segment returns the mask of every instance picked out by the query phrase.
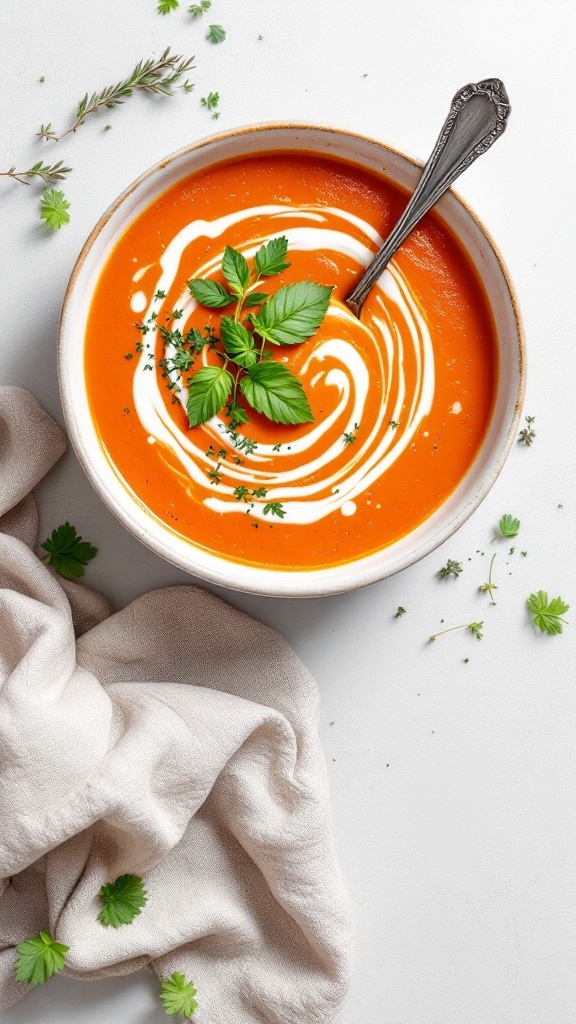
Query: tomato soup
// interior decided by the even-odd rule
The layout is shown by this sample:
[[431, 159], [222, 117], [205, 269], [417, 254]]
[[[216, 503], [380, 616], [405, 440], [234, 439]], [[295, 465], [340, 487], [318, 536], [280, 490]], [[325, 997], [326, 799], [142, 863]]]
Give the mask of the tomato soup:
[[[299, 571], [333, 566], [371, 554], [413, 531], [445, 501], [467, 472], [480, 447], [490, 419], [498, 372], [494, 329], [483, 287], [466, 255], [435, 213], [429, 214], [401, 248], [370, 293], [358, 321], [343, 302], [405, 206], [407, 196], [386, 179], [339, 160], [297, 153], [263, 154], [215, 165], [174, 185], [142, 212], [117, 241], [102, 271], [92, 299], [85, 340], [85, 369], [91, 413], [105, 453], [126, 485], [150, 515], [193, 544], [222, 557], [253, 566]], [[207, 278], [224, 283], [220, 270], [225, 245], [239, 249], [252, 265], [255, 251], [271, 238], [287, 237], [289, 268], [265, 282], [267, 292], [301, 280], [334, 287], [327, 313], [315, 335], [303, 343], [275, 349], [271, 357], [289, 367], [302, 381], [315, 419], [296, 426], [274, 423], [246, 406], [250, 421], [231, 432], [224, 410], [200, 426], [190, 427], [186, 413], [188, 373], [166, 375], [166, 344], [159, 325], [204, 331], [208, 325], [217, 334], [221, 311], [198, 306], [186, 283], [191, 279]], [[194, 369], [219, 362], [209, 345], [197, 357]]]

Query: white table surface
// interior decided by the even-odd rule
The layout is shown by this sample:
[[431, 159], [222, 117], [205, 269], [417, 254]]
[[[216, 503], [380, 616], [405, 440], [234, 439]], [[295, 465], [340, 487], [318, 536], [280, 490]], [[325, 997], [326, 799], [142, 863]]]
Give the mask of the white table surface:
[[[3, 165], [31, 166], [40, 156], [69, 162], [75, 170], [64, 187], [71, 204], [72, 223], [48, 238], [37, 219], [39, 190], [0, 179], [3, 314], [0, 347], [0, 381], [27, 386], [60, 421], [55, 359], [57, 317], [70, 271], [88, 231], [113, 198], [146, 167], [176, 148], [218, 129], [264, 120], [314, 120], [368, 133], [422, 158], [427, 156], [454, 92], [468, 81], [498, 74], [506, 83], [514, 110], [505, 138], [466, 174], [458, 187], [492, 231], [513, 275], [525, 322], [529, 359], [527, 412], [536, 416], [537, 441], [529, 450], [516, 445], [500, 478], [479, 510], [443, 548], [394, 578], [347, 596], [292, 602], [223, 592], [221, 596], [281, 631], [315, 675], [321, 692], [321, 732], [330, 769], [336, 840], [356, 908], [358, 927], [357, 970], [341, 1024], [573, 1024], [576, 1019], [575, 800], [576, 491], [575, 486], [575, 97], [576, 8], [571, 0], [242, 0], [213, 0], [210, 17], [194, 23], [182, 8], [166, 17], [157, 16], [155, 0], [3, 0], [0, 9], [0, 65]], [[70, 451], [39, 489], [43, 534], [68, 517], [100, 550], [86, 577], [120, 606], [151, 588], [191, 580], [139, 545], [106, 511]], [[3, 1015], [6, 1024], [154, 1024], [164, 1019], [150, 975], [83, 985], [58, 977]], [[167, 47], [196, 56], [195, 93], [159, 102], [140, 95], [51, 148], [32, 136], [42, 121], [65, 127], [80, 96], [124, 77], [138, 59]], [[534, 634], [526, 614], [526, 596], [541, 587], [573, 604], [570, 626], [560, 638]], [[493, 526], [505, 511], [523, 521], [514, 556], [499, 546], [497, 607], [475, 590], [486, 579]], [[448, 625], [480, 618], [486, 622], [483, 641], [458, 632], [426, 645], [443, 618]], [[466, 570], [458, 580], [440, 581], [434, 574], [449, 556], [463, 561]], [[212, 122], [198, 101], [211, 89], [221, 92], [221, 119]], [[226, 42], [215, 47], [204, 39], [208, 21], [224, 24]], [[408, 610], [402, 619], [392, 617], [399, 603]]]

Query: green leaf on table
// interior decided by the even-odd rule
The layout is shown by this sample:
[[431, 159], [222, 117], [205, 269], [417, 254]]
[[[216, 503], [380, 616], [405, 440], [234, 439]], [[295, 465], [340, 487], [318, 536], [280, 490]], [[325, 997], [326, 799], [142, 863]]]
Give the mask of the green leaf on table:
[[513, 538], [518, 535], [520, 528], [520, 521], [509, 514], [505, 514], [500, 519], [499, 524], [500, 536], [508, 538]]
[[549, 602], [547, 593], [541, 590], [535, 594], [531, 594], [527, 600], [528, 607], [534, 616], [534, 625], [550, 635], [556, 635], [563, 632], [563, 624], [568, 624], [561, 616], [569, 610], [569, 606], [559, 597], [553, 599]]
[[147, 894], [142, 880], [139, 876], [131, 874], [125, 874], [118, 877], [114, 883], [105, 884], [100, 891], [100, 896], [105, 903], [98, 916], [98, 920], [105, 926], [111, 926], [115, 928], [132, 923], [135, 917], [141, 915], [141, 909], [147, 904]]
[[201, 369], [191, 379], [187, 404], [187, 412], [189, 423], [191, 427], [204, 423], [218, 413], [224, 405], [232, 389], [233, 383], [233, 377], [228, 371], [221, 367], [208, 366]]
[[213, 43], [218, 43], [223, 42], [226, 37], [226, 32], [221, 25], [210, 25], [208, 33], [206, 38]]
[[231, 294], [218, 282], [200, 279], [193, 279], [188, 282], [188, 286], [194, 297], [202, 305], [212, 308], [219, 308], [227, 306], [236, 298]]
[[221, 322], [221, 336], [226, 352], [235, 363], [246, 370], [258, 360], [253, 337], [242, 324], [227, 316], [223, 316]]
[[279, 363], [264, 360], [248, 368], [248, 376], [243, 377], [240, 384], [241, 390], [249, 404], [256, 410], [275, 422], [290, 424], [310, 422], [314, 419], [301, 381], [285, 366]]
[[67, 211], [70, 207], [70, 203], [65, 198], [64, 193], [47, 187], [42, 194], [41, 201], [40, 218], [45, 220], [47, 226], [53, 230], [58, 230], [65, 224], [70, 223], [70, 216]]
[[248, 284], [250, 276], [249, 266], [244, 256], [237, 250], [227, 245], [224, 252], [222, 263], [222, 273], [234, 294], [238, 296], [242, 295]]
[[24, 984], [34, 986], [44, 983], [54, 975], [62, 971], [65, 964], [65, 955], [71, 947], [54, 941], [49, 931], [41, 931], [39, 934], [18, 944], [15, 949], [18, 954], [16, 961], [16, 974], [17, 980]]
[[283, 287], [270, 298], [253, 319], [254, 330], [266, 340], [278, 345], [289, 345], [299, 343], [310, 337], [322, 323], [328, 307], [332, 288], [315, 284], [311, 282], [301, 282]]
[[69, 522], [65, 522], [53, 531], [50, 537], [41, 544], [42, 548], [48, 552], [47, 562], [60, 575], [68, 579], [77, 579], [84, 576], [84, 566], [97, 555], [97, 548], [86, 542], [77, 533], [76, 529]]
[[258, 250], [255, 255], [255, 264], [259, 275], [270, 276], [278, 274], [289, 267], [290, 263], [286, 262], [288, 243], [287, 237], [282, 237], [272, 239]]
[[198, 1007], [196, 999], [197, 991], [193, 982], [187, 982], [183, 974], [174, 972], [169, 979], [164, 979], [161, 983], [160, 999], [167, 1015], [180, 1014], [185, 1018], [190, 1017]]
[[168, 14], [169, 12], [178, 8], [179, 6], [179, 0], [159, 0], [157, 10], [159, 14], [164, 15]]

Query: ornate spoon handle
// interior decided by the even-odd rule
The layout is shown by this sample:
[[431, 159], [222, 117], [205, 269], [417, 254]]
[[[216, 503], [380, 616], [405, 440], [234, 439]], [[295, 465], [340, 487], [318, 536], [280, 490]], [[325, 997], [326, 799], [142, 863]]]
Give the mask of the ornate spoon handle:
[[487, 79], [477, 83], [471, 83], [460, 90], [453, 99], [447, 119], [415, 190], [404, 212], [372, 262], [345, 302], [358, 317], [362, 305], [370, 289], [383, 271], [392, 256], [426, 213], [464, 170], [490, 147], [505, 129], [511, 108], [504, 85], [499, 79]]

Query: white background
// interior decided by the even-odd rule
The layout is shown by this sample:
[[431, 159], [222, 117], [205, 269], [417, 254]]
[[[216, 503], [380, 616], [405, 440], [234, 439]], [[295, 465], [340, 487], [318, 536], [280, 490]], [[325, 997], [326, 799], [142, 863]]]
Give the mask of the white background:
[[[536, 415], [537, 440], [531, 450], [515, 445], [501, 477], [479, 511], [444, 547], [393, 579], [343, 597], [294, 602], [223, 593], [225, 598], [280, 630], [316, 676], [321, 692], [321, 729], [331, 775], [336, 840], [358, 915], [357, 971], [341, 1024], [573, 1024], [576, 1019], [575, 784], [576, 497], [575, 338], [575, 99], [576, 9], [571, 1], [481, 0], [213, 0], [211, 15], [193, 22], [185, 8], [161, 18], [151, 0], [1, 0], [0, 19], [1, 169], [61, 158], [75, 169], [64, 189], [71, 204], [72, 223], [50, 237], [38, 222], [39, 189], [0, 179], [2, 298], [0, 382], [27, 386], [60, 421], [55, 359], [57, 318], [67, 280], [84, 239], [104, 209], [129, 182], [162, 156], [213, 131], [256, 121], [290, 119], [325, 122], [373, 135], [425, 159], [455, 91], [466, 82], [497, 74], [506, 84], [514, 110], [505, 137], [463, 177], [457, 188], [484, 220], [505, 256], [519, 295], [527, 334], [529, 377], [526, 413]], [[108, 513], [69, 452], [40, 489], [43, 535], [67, 517], [101, 550], [86, 576], [119, 606], [152, 587], [190, 580], [139, 545]], [[58, 977], [2, 1017], [6, 1024], [155, 1024], [164, 1019], [153, 978], [144, 974], [85, 986]], [[32, 137], [42, 121], [65, 128], [81, 95], [123, 78], [139, 59], [170, 46], [196, 58], [195, 92], [169, 100], [136, 95], [122, 107], [89, 119], [77, 134], [52, 147]], [[536, 634], [530, 626], [525, 597], [540, 587], [569, 601], [571, 624], [560, 638]], [[498, 546], [496, 608], [476, 589], [486, 578], [494, 526], [504, 511], [519, 516], [523, 525], [512, 556], [504, 542]], [[457, 631], [426, 645], [443, 618], [446, 625], [484, 619], [484, 640]], [[221, 93], [221, 119], [212, 122], [199, 101], [210, 89]], [[438, 580], [436, 572], [449, 556], [464, 562], [459, 579]], [[209, 21], [224, 25], [228, 39], [216, 47], [204, 39]], [[408, 610], [402, 619], [393, 618], [399, 603]]]

